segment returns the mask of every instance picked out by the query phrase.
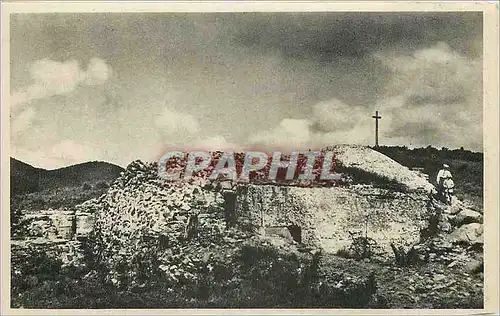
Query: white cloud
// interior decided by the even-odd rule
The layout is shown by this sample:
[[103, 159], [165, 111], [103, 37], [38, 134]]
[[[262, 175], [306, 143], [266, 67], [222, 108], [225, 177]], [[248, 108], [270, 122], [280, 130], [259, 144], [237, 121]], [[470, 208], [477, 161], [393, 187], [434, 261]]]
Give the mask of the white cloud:
[[482, 150], [482, 112], [477, 110], [482, 107], [481, 82], [481, 61], [469, 59], [454, 51], [446, 43], [437, 43], [436, 45], [407, 54], [380, 52], [375, 55], [391, 72], [383, 93], [373, 107], [350, 105], [336, 99], [327, 100], [311, 106], [311, 116], [303, 119], [285, 119], [275, 128], [252, 137], [250, 143], [291, 149], [314, 148], [343, 143], [370, 145], [374, 144], [375, 132], [374, 121], [371, 117], [375, 110], [379, 110], [382, 117], [379, 128], [379, 143], [391, 145], [424, 146], [430, 145], [453, 148], [463, 147], [475, 150]]
[[21, 104], [28, 103], [34, 100], [56, 95], [62, 95], [67, 94], [75, 90], [77, 86], [82, 84], [89, 85], [101, 84], [108, 80], [111, 73], [111, 68], [102, 60], [98, 58], [92, 58], [86, 70], [81, 69], [77, 60], [70, 60], [62, 62], [46, 59], [35, 61], [30, 68], [30, 73], [33, 83], [25, 88], [15, 92], [11, 96], [11, 106], [14, 107]]
[[430, 47], [418, 50], [411, 55], [380, 53], [374, 55], [378, 59], [391, 70], [391, 76], [385, 88], [385, 93], [377, 103], [376, 108], [382, 111], [383, 137], [393, 144], [411, 144], [415, 146], [426, 146], [431, 144], [439, 147], [443, 146], [451, 148], [465, 147], [473, 150], [482, 150], [482, 93], [481, 89], [482, 75], [482, 61], [478, 59], [470, 59], [454, 51], [445, 43], [440, 42]]
[[362, 118], [366, 116], [366, 108], [349, 105], [337, 99], [333, 99], [315, 104], [312, 108], [312, 119], [317, 128], [324, 131], [351, 130]]
[[67, 160], [84, 162], [85, 161], [94, 160], [98, 158], [101, 151], [90, 144], [80, 143], [73, 140], [63, 140], [51, 147], [48, 151], [48, 155], [51, 157]]
[[233, 151], [237, 152], [242, 150], [242, 146], [227, 141], [226, 138], [220, 135], [210, 137], [201, 139], [195, 142], [194, 145], [195, 149], [200, 150], [212, 151], [214, 150], [229, 151]]
[[32, 150], [18, 147], [11, 145], [11, 149], [10, 156], [14, 158], [18, 159], [35, 167], [47, 169], [51, 169], [58, 168], [64, 166], [64, 162], [59, 159], [46, 156], [45, 153], [40, 150]]
[[87, 85], [92, 85], [101, 84], [107, 81], [111, 74], [111, 68], [102, 60], [98, 58], [92, 58], [89, 63], [86, 74], [86, 81], [85, 81]]
[[310, 130], [311, 122], [306, 119], [298, 119], [284, 118], [278, 126], [271, 130], [259, 133], [251, 137], [249, 141], [251, 145], [261, 145], [266, 147], [283, 148], [303, 149], [311, 146], [311, 142], [313, 142], [312, 135]]
[[358, 106], [351, 106], [337, 99], [320, 102], [312, 106], [312, 115], [306, 119], [283, 119], [278, 126], [272, 129], [258, 134], [250, 138], [249, 142], [251, 146], [261, 146], [275, 150], [294, 150], [317, 149], [323, 148], [330, 145], [347, 143], [352, 144], [371, 144], [373, 137], [373, 122], [369, 118], [370, 110], [364, 107]]
[[454, 51], [445, 43], [439, 42], [433, 46], [415, 51], [412, 55], [406, 55], [394, 53], [379, 52], [373, 55], [391, 70], [391, 76], [385, 88], [385, 97], [392, 97], [401, 95], [407, 98], [407, 103], [445, 103], [452, 104], [459, 103], [472, 96], [477, 98], [481, 93], [477, 83], [482, 81], [482, 72], [481, 61], [467, 58]]
[[167, 108], [163, 108], [163, 109], [159, 116], [156, 118], [155, 123], [158, 128], [162, 129], [162, 132], [169, 134], [194, 134], [198, 132], [200, 128], [197, 119], [191, 115], [173, 111]]

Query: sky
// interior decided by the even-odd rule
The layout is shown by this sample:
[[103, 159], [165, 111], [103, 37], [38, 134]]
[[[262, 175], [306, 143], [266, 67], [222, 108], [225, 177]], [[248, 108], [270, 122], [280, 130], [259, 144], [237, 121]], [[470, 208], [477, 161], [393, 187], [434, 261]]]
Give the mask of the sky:
[[38, 167], [51, 169], [87, 161], [105, 161], [124, 166], [136, 159], [156, 161], [167, 151], [172, 149], [243, 150], [251, 149], [304, 150], [339, 144], [373, 145], [375, 126], [372, 116], [377, 109], [382, 117], [379, 123], [379, 144], [414, 147], [463, 148], [475, 151], [483, 150], [482, 107], [482, 12], [400, 13], [337, 13], [275, 13], [85, 13], [19, 14], [11, 15], [10, 63], [11, 71], [10, 112], [11, 156]]

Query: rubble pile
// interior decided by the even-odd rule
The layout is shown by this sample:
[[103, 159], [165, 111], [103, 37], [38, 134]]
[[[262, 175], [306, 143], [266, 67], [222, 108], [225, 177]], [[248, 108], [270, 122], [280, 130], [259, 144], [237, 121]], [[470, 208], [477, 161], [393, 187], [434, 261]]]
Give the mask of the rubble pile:
[[[195, 279], [199, 262], [208, 263], [200, 253], [207, 254], [212, 249], [247, 239], [253, 235], [260, 235], [268, 227], [284, 227], [297, 226], [300, 230], [299, 242], [312, 247], [318, 247], [331, 254], [348, 249], [358, 239], [365, 239], [373, 243], [370, 247], [382, 257], [387, 258], [393, 256], [392, 243], [407, 250], [414, 245], [427, 260], [447, 260], [451, 262], [463, 254], [463, 249], [454, 247], [463, 241], [461, 231], [470, 226], [464, 226], [442, 239], [434, 237], [421, 244], [421, 233], [429, 224], [429, 213], [436, 212], [445, 214], [437, 231], [442, 232], [451, 231], [450, 227], [481, 220], [479, 216], [456, 201], [452, 207], [443, 209], [425, 189], [433, 185], [408, 169], [406, 173], [400, 170], [406, 168], [394, 162], [385, 169], [374, 170], [386, 177], [400, 172], [397, 179], [413, 191], [398, 192], [361, 184], [339, 187], [306, 188], [274, 185], [250, 184], [240, 186], [235, 210], [238, 227], [250, 227], [250, 232], [227, 228], [223, 195], [203, 176], [172, 182], [158, 178], [157, 164], [133, 161], [103, 196], [80, 206], [79, 210], [96, 212], [95, 225], [92, 234], [100, 260], [109, 268], [108, 279], [115, 284], [138, 284], [140, 278], [148, 279], [157, 273], [162, 273], [175, 283], [183, 279]], [[371, 170], [374, 166], [365, 164], [366, 157], [376, 152], [372, 150], [358, 152], [366, 156], [356, 164], [354, 158], [345, 158], [360, 150], [355, 146], [334, 147], [344, 165]], [[127, 273], [120, 272], [121, 267], [128, 267]]]
[[[179, 291], [190, 284], [195, 284], [198, 292], [209, 286], [216, 287], [218, 291], [248, 286], [256, 291], [266, 284], [271, 288], [277, 284], [292, 282], [302, 282], [306, 279], [316, 283], [310, 285], [328, 297], [342, 295], [344, 301], [355, 291], [365, 291], [368, 298], [375, 290], [368, 274], [359, 276], [346, 273], [321, 282], [304, 273], [314, 268], [316, 252], [296, 242], [285, 242], [279, 238], [266, 238], [238, 228], [227, 227], [225, 218], [222, 195], [208, 184], [195, 180], [181, 183], [164, 181], [156, 177], [156, 165], [135, 161], [129, 165], [104, 196], [86, 205], [97, 209], [94, 230], [90, 235], [98, 261], [106, 268], [106, 280], [120, 288], [141, 288], [153, 286], [156, 280]], [[190, 236], [189, 231], [193, 218], [197, 218], [196, 234]], [[258, 275], [265, 278], [256, 283], [247, 275]]]
[[70, 209], [66, 208], [54, 209], [50, 208], [46, 210], [28, 211], [25, 210], [21, 211], [21, 218], [16, 227], [18, 235], [16, 239], [36, 238], [45, 238], [49, 240], [54, 240], [58, 239], [71, 240], [75, 237], [86, 237], [93, 228], [94, 216], [95, 209], [88, 206], [96, 204], [96, 200], [89, 200]]
[[[26, 230], [23, 240], [12, 240], [13, 274], [23, 276], [32, 267], [22, 263], [35, 252], [59, 259], [64, 267], [83, 267], [102, 284], [102, 278], [121, 293], [161, 293], [160, 298], [167, 296], [165, 306], [176, 306], [176, 298], [186, 303], [204, 299], [205, 306], [218, 307], [217, 299], [238, 307], [319, 306], [365, 307], [373, 303], [384, 305], [376, 296], [381, 284], [394, 282], [393, 272], [399, 275], [408, 272], [407, 281], [412, 287], [406, 296], [433, 290], [437, 293], [450, 285], [460, 290], [468, 285], [458, 282], [435, 286], [453, 275], [475, 273], [482, 269], [483, 215], [455, 198], [448, 206], [436, 199], [434, 188], [425, 177], [368, 148], [357, 146], [334, 146], [335, 160], [345, 173], [341, 181], [333, 185], [322, 182], [267, 180], [266, 169], [256, 172], [251, 183], [211, 182], [206, 176], [213, 166], [191, 178], [175, 181], [160, 179], [158, 165], [137, 160], [129, 164], [104, 194], [68, 209], [47, 210], [24, 214], [23, 222]], [[349, 179], [353, 170], [369, 176], [369, 183], [351, 183]], [[380, 179], [393, 181], [403, 187], [378, 185]], [[181, 161], [172, 160], [175, 168], [183, 169]], [[429, 273], [411, 275], [409, 271], [424, 271], [428, 269]], [[432, 279], [432, 268], [440, 272]], [[244, 154], [237, 154], [237, 161], [242, 161]]]
[[[301, 153], [297, 153], [295, 172], [291, 180], [286, 178], [287, 170], [282, 168], [278, 170], [275, 178], [269, 178], [269, 174], [273, 159], [273, 155], [269, 153], [266, 165], [261, 169], [250, 171], [248, 175], [249, 181], [254, 184], [275, 184], [283, 186], [318, 187], [329, 187], [342, 185], [347, 183], [349, 179], [342, 177], [339, 179], [331, 180], [321, 179], [322, 169], [325, 157], [325, 151], [317, 151], [311, 171], [313, 179], [299, 179], [299, 175], [306, 172], [308, 160], [307, 154]], [[208, 178], [213, 173], [216, 166], [224, 153], [220, 151], [213, 151], [208, 166], [202, 170], [194, 172], [193, 176], [199, 180]], [[170, 173], [181, 173], [186, 169], [188, 156], [185, 152], [183, 157], [173, 157], [167, 160], [165, 164], [165, 169]], [[241, 175], [245, 161], [245, 152], [236, 152], [232, 154], [236, 171], [237, 178]], [[287, 153], [282, 153], [280, 157], [281, 161], [291, 161], [291, 154]], [[335, 158], [331, 162], [331, 172], [335, 172]]]
[[93, 228], [93, 214], [81, 209], [77, 211], [70, 209], [61, 208], [63, 209], [52, 209], [36, 211], [22, 211], [21, 221], [17, 228], [21, 235], [17, 238], [11, 240], [11, 246], [12, 264], [13, 270], [19, 269], [37, 253], [42, 253], [48, 257], [61, 262], [62, 267], [82, 267], [85, 265], [84, 258], [84, 250], [82, 246], [82, 242]]
[[23, 228], [23, 238], [37, 237], [41, 237], [49, 239], [71, 239], [73, 236], [73, 222], [75, 219], [75, 212], [71, 210], [61, 209], [62, 210], [52, 209], [33, 212], [22, 212], [21, 221], [21, 225]]
[[195, 279], [200, 261], [208, 262], [210, 254], [224, 238], [236, 241], [245, 235], [227, 231], [222, 204], [223, 200], [221, 194], [213, 190], [206, 189], [203, 181], [192, 180], [188, 182], [168, 182], [158, 178], [156, 164], [133, 161], [113, 184], [105, 195], [87, 206], [97, 209], [94, 230], [90, 236], [95, 243], [95, 249], [99, 260], [109, 269], [107, 277], [115, 285], [143, 286], [143, 283], [154, 279], [158, 273], [175, 283], [185, 279]]

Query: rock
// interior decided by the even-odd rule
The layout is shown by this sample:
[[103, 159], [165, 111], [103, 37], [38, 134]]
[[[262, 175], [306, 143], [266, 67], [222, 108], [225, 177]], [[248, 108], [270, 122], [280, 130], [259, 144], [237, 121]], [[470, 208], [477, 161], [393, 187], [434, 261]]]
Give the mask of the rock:
[[464, 209], [463, 203], [454, 197], [453, 197], [451, 205], [445, 205], [445, 212], [449, 214], [455, 215], [457, 214]]
[[462, 226], [458, 228], [446, 237], [446, 240], [454, 244], [464, 244], [471, 245], [480, 244], [484, 244], [483, 225], [478, 223], [467, 224]]
[[465, 265], [465, 271], [472, 274], [482, 272], [484, 271], [483, 260], [477, 259], [473, 259]]
[[445, 275], [441, 274], [436, 274], [433, 276], [433, 280], [436, 282], [440, 282], [446, 279], [447, 277]]
[[79, 237], [88, 236], [91, 231], [93, 230], [94, 218], [94, 214], [80, 211], [77, 211], [75, 215], [76, 215], [76, 236]]
[[468, 209], [463, 209], [458, 213], [454, 216], [450, 216], [450, 222], [455, 226], [459, 227], [466, 224], [475, 223], [482, 223], [483, 221], [483, 215], [478, 212]]
[[452, 228], [452, 225], [449, 220], [450, 220], [450, 218], [444, 214], [442, 215], [438, 223], [438, 227], [439, 231], [447, 233], [451, 232]]

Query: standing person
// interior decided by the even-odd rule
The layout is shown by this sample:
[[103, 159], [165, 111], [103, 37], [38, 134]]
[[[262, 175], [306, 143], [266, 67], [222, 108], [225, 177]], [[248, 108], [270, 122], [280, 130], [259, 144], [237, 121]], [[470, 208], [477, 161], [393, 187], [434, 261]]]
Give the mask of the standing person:
[[452, 175], [449, 169], [449, 165], [445, 164], [443, 164], [443, 168], [438, 172], [436, 180], [438, 192], [438, 194], [441, 198], [442, 197], [444, 192], [444, 185], [445, 180], [450, 179], [452, 179]]

